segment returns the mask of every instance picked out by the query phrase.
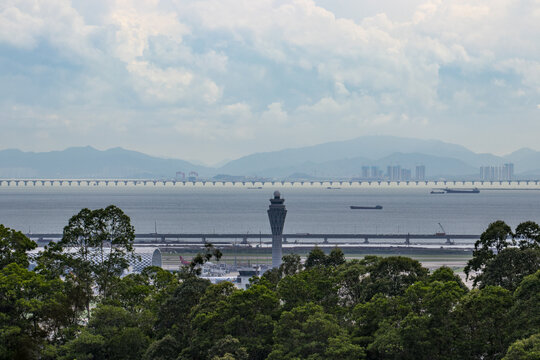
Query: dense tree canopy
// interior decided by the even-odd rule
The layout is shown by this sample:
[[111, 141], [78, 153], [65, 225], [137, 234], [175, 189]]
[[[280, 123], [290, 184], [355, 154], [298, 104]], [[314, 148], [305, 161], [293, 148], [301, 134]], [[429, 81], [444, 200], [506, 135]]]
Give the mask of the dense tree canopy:
[[285, 359], [303, 360], [332, 359], [404, 359], [449, 360], [453, 359], [514, 360], [539, 359], [540, 313], [539, 227], [531, 222], [520, 224], [514, 233], [501, 221], [491, 224], [478, 242], [467, 269], [476, 286], [470, 290], [450, 268], [443, 267], [431, 272], [414, 259], [397, 256], [367, 256], [359, 260], [346, 261], [342, 251], [336, 247], [327, 254], [320, 248], [313, 249], [304, 263], [298, 254], [285, 255], [281, 266], [253, 279], [248, 290], [239, 290], [230, 282], [213, 284], [199, 276], [200, 265], [213, 258], [220, 259], [220, 251], [210, 245], [203, 247], [192, 263], [174, 273], [150, 266], [139, 274], [122, 274], [132, 253], [133, 230], [127, 217], [117, 207], [95, 210], [85, 209], [70, 219], [61, 242], [44, 250], [34, 271], [28, 269], [28, 253], [36, 245], [20, 233], [0, 226], [0, 359], [49, 359], [242, 360]]
[[[515, 290], [523, 278], [537, 271], [540, 267], [540, 226], [530, 220], [518, 225], [514, 234], [507, 224], [500, 220], [490, 224], [475, 244], [472, 258], [464, 269], [467, 276], [473, 279], [473, 285], [481, 287], [490, 285], [501, 286], [510, 290]], [[511, 247], [512, 243], [518, 247]]]

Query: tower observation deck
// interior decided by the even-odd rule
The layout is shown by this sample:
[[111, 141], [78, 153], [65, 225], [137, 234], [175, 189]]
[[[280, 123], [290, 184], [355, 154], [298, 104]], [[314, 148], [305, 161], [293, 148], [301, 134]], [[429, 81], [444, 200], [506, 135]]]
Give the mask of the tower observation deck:
[[279, 191], [274, 191], [274, 198], [270, 200], [270, 205], [268, 211], [267, 210], [270, 223], [272, 234], [272, 267], [275, 268], [281, 266], [282, 256], [282, 237], [286, 214], [288, 214], [284, 204], [285, 199], [282, 199]]

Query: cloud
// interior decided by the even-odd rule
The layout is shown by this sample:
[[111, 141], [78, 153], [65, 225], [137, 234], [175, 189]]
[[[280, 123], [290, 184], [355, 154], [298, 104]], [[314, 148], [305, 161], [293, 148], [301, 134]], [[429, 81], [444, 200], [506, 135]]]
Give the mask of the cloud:
[[[377, 2], [354, 2], [318, 0], [211, 0], [159, 1], [123, 0], [86, 2], [78, 0], [5, 0], [0, 6], [0, 111], [9, 114], [2, 123], [9, 123], [11, 135], [4, 146], [18, 146], [18, 139], [36, 124], [39, 130], [29, 148], [36, 150], [63, 147], [78, 142], [128, 147], [173, 156], [191, 151], [204, 141], [204, 149], [185, 158], [235, 157], [245, 153], [354, 137], [370, 133], [431, 137], [460, 142], [465, 141], [460, 129], [483, 132], [491, 126], [509, 131], [540, 131], [529, 104], [536, 104], [540, 93], [540, 26], [540, 5], [536, 2], [511, 2], [504, 0], [447, 2], [436, 0], [416, 0], [407, 6], [396, 0]], [[522, 119], [523, 129], [508, 123], [507, 112]]]

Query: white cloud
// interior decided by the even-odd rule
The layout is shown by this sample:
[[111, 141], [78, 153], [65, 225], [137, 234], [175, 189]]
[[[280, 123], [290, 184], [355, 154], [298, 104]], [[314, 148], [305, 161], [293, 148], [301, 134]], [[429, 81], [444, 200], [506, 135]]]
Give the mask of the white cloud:
[[[31, 122], [44, 124], [40, 138], [47, 134], [69, 134], [63, 138], [82, 136], [96, 142], [106, 142], [97, 129], [104, 126], [109, 129], [110, 147], [120, 138], [135, 149], [149, 130], [166, 140], [152, 144], [176, 154], [178, 148], [199, 140], [209, 142], [207, 156], [228, 157], [278, 146], [346, 138], [372, 132], [429, 136], [459, 136], [457, 129], [469, 126], [484, 129], [487, 122], [516, 131], [500, 113], [510, 112], [522, 117], [530, 116], [530, 103], [536, 104], [540, 90], [540, 28], [538, 24], [540, 5], [537, 1], [513, 2], [504, 0], [414, 1], [416, 8], [411, 9], [396, 0], [379, 3], [312, 0], [205, 0], [161, 1], [125, 0], [85, 2], [62, 0], [6, 0], [0, 4], [0, 58], [5, 66], [0, 71], [0, 111], [14, 106], [25, 111], [10, 111], [10, 118], [15, 129]], [[287, 129], [278, 142], [268, 138], [278, 127]], [[36, 148], [50, 143], [36, 140]]]

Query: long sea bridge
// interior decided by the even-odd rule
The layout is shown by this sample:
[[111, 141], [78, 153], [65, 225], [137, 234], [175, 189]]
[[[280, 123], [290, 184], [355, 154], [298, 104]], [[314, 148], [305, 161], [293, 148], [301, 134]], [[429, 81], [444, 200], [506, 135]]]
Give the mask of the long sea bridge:
[[312, 180], [308, 181], [296, 180], [277, 180], [273, 181], [255, 180], [230, 181], [208, 180], [186, 180], [164, 179], [67, 179], [59, 178], [39, 179], [5, 178], [0, 180], [0, 187], [65, 187], [78, 186], [82, 187], [99, 186], [114, 187], [129, 186], [196, 187], [241, 187], [253, 189], [266, 188], [279, 186], [286, 187], [324, 187], [332, 189], [356, 187], [469, 187], [479, 187], [480, 189], [501, 188], [532, 189], [539, 189], [540, 180], [518, 180], [496, 181], [462, 180], [429, 180], [421, 181], [417, 180], [403, 181], [377, 180]]

